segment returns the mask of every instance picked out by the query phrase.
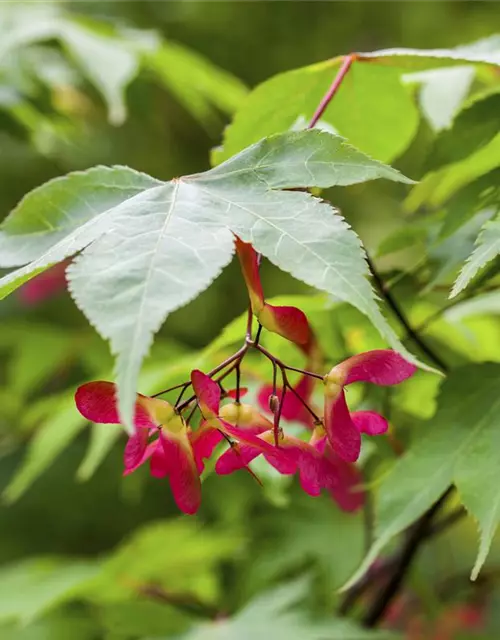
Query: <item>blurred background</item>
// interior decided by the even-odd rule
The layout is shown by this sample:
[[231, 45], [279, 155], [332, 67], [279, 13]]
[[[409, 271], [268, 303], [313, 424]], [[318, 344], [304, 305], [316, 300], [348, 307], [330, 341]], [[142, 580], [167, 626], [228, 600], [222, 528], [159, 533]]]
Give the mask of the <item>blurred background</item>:
[[[341, 514], [328, 498], [306, 499], [292, 481], [268, 475], [264, 490], [243, 473], [230, 478], [206, 477], [202, 510], [196, 518], [179, 517], [166, 483], [150, 480], [146, 471], [121, 479], [122, 436], [115, 430], [87, 426], [79, 417], [71, 400], [75, 387], [85, 381], [113, 375], [108, 346], [92, 330], [65, 290], [63, 269], [56, 270], [34, 281], [0, 304], [0, 489], [0, 639], [16, 640], [111, 639], [178, 637], [216, 638], [197, 625], [210, 618], [244, 610], [227, 638], [253, 638], [258, 632], [285, 638], [329, 637], [308, 635], [306, 619], [289, 621], [279, 608], [306, 593], [315, 616], [331, 616], [338, 600], [335, 590], [357, 565], [365, 545], [362, 515]], [[0, 219], [6, 216], [24, 194], [52, 177], [98, 164], [124, 164], [163, 179], [208, 169], [211, 149], [220, 144], [223, 130], [248, 90], [274, 74], [352, 51], [392, 47], [447, 48], [482, 38], [499, 30], [500, 14], [497, 2], [149, 2], [0, 2]], [[413, 638], [450, 638], [494, 625], [494, 607], [484, 613], [481, 585], [474, 590], [463, 579], [476, 549], [474, 526], [464, 524], [454, 535], [428, 547], [399, 606], [404, 624], [393, 611], [393, 622]], [[238, 265], [232, 264], [202, 296], [167, 319], [148, 360], [141, 390], [154, 391], [183, 378], [193, 362], [211, 362], [215, 351], [202, 350], [247, 306]], [[309, 296], [302, 301], [321, 334], [328, 360], [341, 359], [352, 351], [379, 344], [371, 329], [353, 310], [330, 311], [301, 284], [265, 264], [263, 276], [268, 295]], [[397, 186], [378, 184], [335, 193], [335, 200], [370, 250], [375, 248], [400, 221]], [[433, 413], [434, 379], [418, 375], [405, 391], [405, 409], [394, 408], [403, 434]], [[410, 151], [392, 163], [418, 178], [427, 134], [424, 126]], [[458, 363], [468, 349], [459, 338], [454, 345], [445, 327], [430, 336]], [[407, 253], [380, 262], [391, 278], [406, 269], [414, 257]], [[445, 295], [437, 289], [413, 313], [424, 318]], [[498, 329], [477, 318], [468, 329], [484, 336]], [[485, 337], [476, 354], [479, 360], [485, 349], [496, 360], [499, 347]], [[274, 610], [257, 596], [280, 585]], [[413, 280], [401, 278], [400, 296], [412, 298]], [[257, 363], [251, 374], [251, 388], [264, 376]], [[126, 86], [123, 101], [115, 88], [121, 81]], [[488, 560], [492, 568], [500, 557], [498, 548]], [[232, 341], [220, 340], [218, 358]]]

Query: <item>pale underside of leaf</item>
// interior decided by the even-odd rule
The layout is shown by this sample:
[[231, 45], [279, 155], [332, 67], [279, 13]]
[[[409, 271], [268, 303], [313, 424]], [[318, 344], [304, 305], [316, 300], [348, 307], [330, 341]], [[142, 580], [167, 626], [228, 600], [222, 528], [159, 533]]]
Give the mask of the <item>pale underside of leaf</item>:
[[[112, 211], [119, 205], [129, 202], [135, 207], [134, 197], [141, 197], [145, 190], [164, 184], [155, 179], [125, 167], [96, 167], [84, 172], [75, 172], [50, 181], [27, 194], [3, 222], [0, 228], [0, 267], [8, 268], [19, 266], [31, 261], [30, 269], [41, 269], [61, 260], [89, 244], [111, 224]], [[24, 276], [29, 270], [23, 267], [0, 280], [0, 294], [3, 286]]]
[[140, 366], [151, 345], [153, 336], [170, 312], [184, 305], [205, 289], [231, 259], [233, 251], [233, 239], [231, 233], [212, 218], [197, 199], [196, 189], [177, 180], [157, 189], [141, 200], [141, 206], [114, 217], [112, 228], [82, 253], [68, 270], [71, 291], [73, 298], [102, 336], [110, 340], [112, 350], [117, 356], [116, 370], [121, 414], [126, 425], [131, 425], [133, 403]]
[[436, 63], [441, 66], [445, 63], [463, 62], [482, 63], [500, 65], [500, 35], [493, 35], [476, 42], [451, 49], [423, 49], [397, 48], [380, 50], [368, 53], [361, 53], [357, 55], [363, 59], [374, 60], [380, 63], [422, 68], [430, 66]]

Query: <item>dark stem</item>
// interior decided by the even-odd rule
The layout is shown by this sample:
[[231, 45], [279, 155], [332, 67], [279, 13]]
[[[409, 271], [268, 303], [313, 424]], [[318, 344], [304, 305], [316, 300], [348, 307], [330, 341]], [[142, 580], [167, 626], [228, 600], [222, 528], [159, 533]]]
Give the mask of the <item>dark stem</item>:
[[169, 392], [185, 387], [187, 388], [190, 384], [190, 382], [184, 382], [173, 386], [155, 394], [151, 395], [150, 397], [154, 398]]
[[342, 65], [327, 92], [322, 99], [315, 112], [308, 126], [308, 129], [312, 129], [316, 124], [337, 92], [343, 80], [350, 68], [356, 57], [355, 53], [350, 55], [344, 56]]
[[196, 403], [195, 403], [186, 419], [186, 424], [188, 424], [189, 425], [195, 413], [197, 408], [198, 408], [198, 404]]
[[139, 587], [138, 592], [143, 596], [172, 606], [186, 613], [212, 619], [218, 617], [219, 613], [216, 608], [200, 600], [195, 596], [191, 594], [178, 594], [168, 592], [160, 586], [154, 585], [146, 585]]
[[[242, 360], [248, 349], [251, 343], [245, 342], [245, 344], [237, 351], [227, 358], [221, 363], [207, 374], [209, 378], [212, 377], [225, 368], [237, 361], [237, 365]], [[180, 413], [196, 399], [196, 395], [194, 394], [177, 407], [177, 411]], [[222, 380], [227, 375], [236, 367], [233, 367], [223, 375], [218, 381]]]
[[235, 367], [236, 379], [236, 394], [235, 399], [236, 403], [240, 404], [240, 393], [241, 371], [241, 360], [238, 360]]
[[294, 367], [287, 365], [283, 365], [285, 369], [289, 371], [293, 371], [311, 377], [321, 380], [324, 380], [324, 376], [310, 371]]
[[434, 518], [443, 506], [452, 490], [450, 487], [441, 497], [416, 523], [408, 532], [407, 538], [395, 562], [393, 574], [383, 589], [379, 592], [364, 618], [363, 625], [369, 628], [374, 627], [384, 615], [388, 607], [397, 593], [406, 576], [409, 569], [422, 543], [427, 536], [431, 527]]
[[310, 414], [314, 420], [316, 425], [322, 424], [322, 420], [313, 410], [306, 401], [289, 382], [285, 374], [284, 379], [285, 377], [285, 384], [288, 389], [297, 397], [304, 407]]
[[[277, 447], [279, 446], [280, 426], [281, 417], [287, 388], [285, 382], [285, 377], [283, 380], [283, 388], [280, 400], [277, 411], [274, 413], [273, 426], [275, 446]], [[281, 370], [281, 371], [283, 375], [283, 370]]]
[[189, 382], [186, 382], [183, 386], [181, 390], [175, 403], [175, 406], [178, 406], [180, 403], [182, 399], [182, 398], [187, 390], [189, 388], [190, 384]]
[[[363, 593], [376, 585], [378, 581], [386, 577], [388, 573], [394, 569], [398, 565], [400, 557], [400, 551], [381, 561], [367, 572], [360, 581], [355, 584], [347, 593], [339, 608], [338, 613], [341, 615], [347, 615]], [[461, 506], [430, 526], [422, 541], [425, 542], [440, 534], [452, 526], [463, 517], [466, 513]]]
[[388, 290], [369, 256], [367, 254], [367, 261], [375, 281], [380, 292], [406, 331], [409, 338], [411, 338], [413, 341], [430, 360], [446, 373], [450, 369], [443, 360], [426, 343], [412, 327], [390, 290]]
[[253, 345], [254, 347], [258, 345], [259, 343], [263, 327], [260, 323], [259, 323], [255, 339], [253, 343]]

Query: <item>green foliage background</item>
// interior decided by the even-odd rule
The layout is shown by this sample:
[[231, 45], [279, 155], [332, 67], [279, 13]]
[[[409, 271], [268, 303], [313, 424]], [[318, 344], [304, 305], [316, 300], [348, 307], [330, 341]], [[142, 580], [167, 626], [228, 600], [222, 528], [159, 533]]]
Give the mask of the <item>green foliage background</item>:
[[[266, 474], [264, 491], [242, 473], [230, 478], [206, 477], [202, 510], [196, 518], [179, 517], [167, 486], [140, 473], [121, 479], [122, 436], [118, 430], [86, 425], [73, 407], [72, 392], [82, 381], [113, 376], [108, 346], [93, 331], [66, 293], [35, 306], [26, 306], [15, 293], [0, 305], [0, 486], [3, 490], [0, 523], [0, 640], [185, 638], [203, 640], [273, 637], [290, 640], [393, 637], [389, 632], [364, 633], [353, 623], [334, 619], [339, 587], [353, 575], [369, 545], [362, 516], [341, 514], [328, 498], [308, 499], [289, 480]], [[24, 29], [38, 28], [52, 14], [67, 21], [56, 34], [0, 55], [0, 216], [6, 215], [26, 192], [52, 177], [98, 164], [126, 164], [163, 180], [208, 169], [211, 150], [222, 142], [224, 127], [250, 88], [278, 73], [325, 60], [343, 53], [390, 47], [447, 48], [492, 35], [499, 12], [495, 2], [388, 3], [370, 2], [142, 2], [0, 3], [0, 30], [6, 43], [13, 20]], [[395, 101], [389, 74], [382, 74], [361, 97], [359, 127], [340, 133], [417, 180], [426, 176], [402, 206], [405, 191], [398, 185], [380, 182], [328, 192], [377, 261], [415, 326], [423, 324], [447, 301], [448, 293], [484, 222], [484, 206], [499, 210], [498, 188], [472, 216], [485, 174], [489, 186], [498, 163], [498, 125], [490, 115], [498, 112], [498, 82], [486, 76], [492, 95], [481, 101], [478, 116], [473, 103], [453, 122], [458, 149], [443, 134], [435, 144], [431, 124], [420, 116], [406, 92]], [[233, 262], [201, 297], [169, 316], [145, 365], [140, 389], [152, 392], [184, 378], [192, 366], [210, 366], [240, 337], [241, 320], [221, 331], [245, 310], [246, 296], [238, 266]], [[471, 379], [492, 417], [486, 423], [480, 407], [458, 414], [480, 423], [486, 450], [494, 440], [497, 367], [476, 371], [470, 363], [500, 362], [499, 295], [494, 278], [482, 295], [456, 305], [422, 330], [427, 340], [453, 366], [468, 365], [448, 383], [466, 396]], [[428, 619], [438, 618], [442, 608], [483, 597], [466, 579], [476, 556], [476, 526], [470, 519], [427, 546], [411, 577], [407, 596]], [[283, 295], [310, 315], [330, 362], [382, 344], [371, 324], [352, 308], [333, 304], [267, 263], [262, 275], [268, 295]], [[141, 50], [141, 67], [125, 92], [126, 118], [118, 124], [115, 105], [95, 77], [103, 51], [76, 51], [69, 24], [85, 28], [105, 39], [115, 30]], [[399, 389], [349, 401], [392, 408], [390, 418], [402, 443], [420, 438], [435, 410], [440, 378], [422, 371]], [[398, 519], [416, 487], [405, 485], [406, 462], [395, 466], [400, 494], [383, 497], [385, 465], [392, 461], [387, 442], [377, 443], [387, 461], [366, 465], [374, 482], [381, 483], [380, 518], [375, 530], [377, 550], [416, 517]], [[451, 421], [445, 425], [456, 451], [443, 436], [442, 452], [450, 461], [446, 476], [429, 483], [429, 496], [467, 474], [453, 465], [468, 427], [465, 420], [457, 434]], [[500, 546], [494, 544], [485, 566], [491, 602], [498, 597], [494, 577], [500, 563]], [[487, 530], [489, 517], [464, 490], [464, 503]], [[426, 474], [437, 452], [422, 439], [421, 474]], [[490, 485], [496, 483], [496, 459], [478, 458]], [[499, 628], [492, 605], [487, 614], [485, 637], [496, 637]], [[160, 58], [150, 57], [148, 46], [160, 33], [165, 42]], [[238, 151], [235, 129], [226, 130], [228, 152]], [[484, 243], [498, 241], [492, 221], [484, 229]], [[388, 130], [372, 131], [371, 118], [386, 119]], [[255, 383], [266, 374], [256, 361], [251, 369]], [[463, 165], [453, 174], [447, 165], [450, 159]], [[277, 340], [289, 360], [297, 355]], [[481, 447], [464, 450], [473, 460]], [[471, 143], [460, 132], [474, 130]], [[339, 101], [337, 119], [346, 117]], [[453, 579], [460, 587], [446, 591]], [[114, 56], [121, 45], [110, 44]]]

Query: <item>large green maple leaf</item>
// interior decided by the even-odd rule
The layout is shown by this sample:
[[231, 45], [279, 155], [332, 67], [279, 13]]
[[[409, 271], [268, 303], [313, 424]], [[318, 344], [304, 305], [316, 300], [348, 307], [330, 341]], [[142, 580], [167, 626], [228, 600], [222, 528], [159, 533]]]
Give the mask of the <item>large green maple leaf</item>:
[[98, 167], [54, 180], [27, 195], [0, 228], [0, 266], [10, 267], [27, 264], [0, 280], [1, 298], [50, 265], [81, 251], [68, 271], [71, 296], [100, 334], [111, 342], [112, 351], [117, 355], [117, 376], [120, 410], [124, 423], [130, 426], [138, 373], [142, 361], [166, 316], [201, 293], [216, 277], [233, 256], [233, 233], [249, 243], [276, 265], [308, 284], [351, 304], [368, 316], [390, 345], [411, 359], [382, 315], [367, 277], [368, 271], [360, 241], [335, 209], [308, 193], [283, 189], [349, 185], [377, 178], [411, 182], [399, 172], [362, 154], [337, 136], [318, 131], [280, 134], [255, 144], [218, 167], [207, 172], [163, 182], [124, 167]]

